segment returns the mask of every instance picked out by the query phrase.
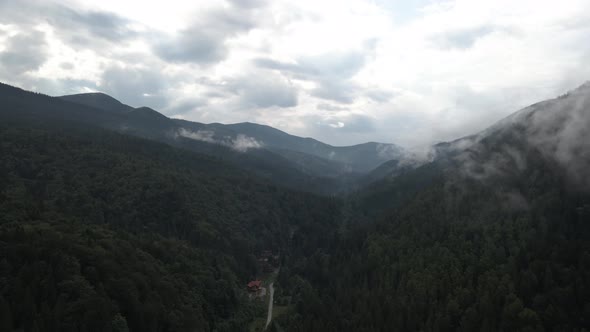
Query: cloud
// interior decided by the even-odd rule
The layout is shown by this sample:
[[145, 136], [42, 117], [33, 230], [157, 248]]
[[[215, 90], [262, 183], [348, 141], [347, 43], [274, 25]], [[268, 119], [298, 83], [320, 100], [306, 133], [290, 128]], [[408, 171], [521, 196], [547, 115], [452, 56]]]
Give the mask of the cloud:
[[345, 104], [349, 104], [353, 102], [357, 96], [356, 92], [358, 88], [350, 79], [361, 70], [365, 62], [366, 55], [359, 51], [352, 51], [348, 52], [339, 52], [322, 54], [320, 55], [300, 57], [295, 63], [282, 62], [266, 58], [259, 58], [254, 61], [255, 65], [264, 68], [277, 70], [296, 79], [310, 81], [314, 82], [316, 86], [310, 90], [310, 94], [321, 99], [329, 100]]
[[[587, 191], [590, 186], [590, 135], [587, 129], [590, 124], [590, 83], [557, 98], [532, 105], [523, 109], [500, 121], [485, 131], [477, 135], [450, 145], [446, 150], [459, 152], [456, 157], [462, 175], [485, 182], [493, 182], [502, 179], [518, 178], [531, 166], [530, 162], [537, 163], [538, 156], [542, 155], [553, 169], [557, 164], [563, 169], [575, 187]], [[519, 197], [508, 193], [511, 198]]]
[[166, 78], [158, 71], [140, 67], [126, 67], [114, 65], [109, 67], [104, 71], [100, 81], [100, 90], [135, 107], [145, 106], [148, 105], [155, 108], [160, 108], [167, 104], [167, 97], [164, 92], [166, 85]]
[[235, 6], [242, 8], [249, 8], [249, 9], [261, 7], [265, 5], [266, 5], [267, 1], [265, 0], [229, 0], [229, 2], [233, 4]]
[[536, 147], [546, 156], [555, 161], [568, 171], [570, 175], [582, 189], [590, 188], [590, 134], [588, 130], [590, 122], [590, 81], [579, 88], [555, 100], [534, 106], [530, 118], [530, 124], [527, 128], [527, 136], [531, 144]]
[[183, 31], [177, 36], [159, 43], [155, 46], [155, 50], [158, 55], [165, 60], [175, 62], [193, 62], [201, 64], [212, 64], [224, 59], [228, 53], [228, 49], [224, 43], [224, 36], [215, 32], [205, 32], [200, 30], [200, 27], [196, 26]]
[[129, 27], [131, 21], [112, 13], [100, 11], [82, 11], [63, 6], [57, 5], [46, 9], [50, 11], [51, 15], [48, 21], [52, 26], [58, 27], [61, 35], [66, 35], [71, 42], [88, 46], [96, 43], [96, 38], [111, 42], [119, 42], [133, 38], [138, 36], [138, 33]]
[[389, 160], [399, 158], [401, 154], [404, 154], [404, 151], [396, 145], [379, 143], [376, 146], [376, 150], [380, 158], [384, 160]]
[[345, 107], [344, 107], [327, 103], [320, 103], [317, 105], [317, 109], [319, 110], [326, 111], [344, 111], [349, 110]]
[[448, 31], [442, 34], [437, 35], [431, 39], [440, 47], [452, 49], [464, 49], [471, 48], [475, 43], [478, 39], [482, 38], [491, 33], [494, 32], [495, 28], [488, 25], [474, 27], [468, 28]]
[[263, 147], [262, 143], [251, 137], [247, 136], [243, 134], [239, 134], [234, 138], [228, 137], [218, 138], [213, 131], [206, 130], [192, 131], [182, 128], [177, 132], [178, 136], [209, 143], [222, 145], [230, 148], [239, 152], [245, 152], [251, 149], [258, 149]]
[[318, 86], [310, 91], [311, 95], [325, 100], [328, 100], [344, 104], [350, 104], [354, 102], [356, 95], [357, 87], [353, 84], [349, 82], [339, 82], [325, 79], [318, 82]]
[[394, 93], [393, 92], [382, 89], [370, 89], [365, 93], [366, 97], [367, 97], [371, 100], [378, 103], [385, 103], [389, 101], [394, 97]]
[[99, 47], [99, 41], [118, 42], [139, 36], [138, 32], [131, 28], [132, 21], [110, 12], [95, 10], [81, 9], [67, 6], [50, 1], [21, 0], [17, 2], [9, 1], [0, 1], [0, 8], [4, 14], [3, 21], [20, 25], [34, 26], [44, 22], [55, 28], [58, 37], [70, 43], [82, 45], [86, 47]]
[[238, 150], [236, 151], [244, 152], [250, 149], [257, 149], [262, 147], [263, 145], [255, 139], [242, 134], [238, 134], [236, 138], [231, 145], [233, 149]]
[[196, 131], [192, 131], [182, 128], [178, 131], [178, 135], [184, 137], [189, 138], [195, 140], [211, 143], [216, 143], [217, 141], [213, 138], [215, 134], [213, 131], [203, 130]]
[[346, 113], [342, 114], [336, 114], [324, 116], [318, 115], [311, 115], [304, 118], [304, 122], [306, 127], [306, 132], [310, 133], [312, 137], [320, 140], [324, 140], [328, 137], [346, 142], [345, 144], [351, 144], [360, 138], [365, 138], [360, 141], [364, 142], [369, 141], [368, 137], [373, 136], [377, 128], [373, 118], [362, 114], [355, 114]]
[[174, 36], [163, 36], [161, 41], [155, 43], [154, 48], [155, 52], [164, 60], [181, 63], [196, 63], [202, 65], [210, 65], [225, 59], [228, 55], [230, 50], [226, 40], [248, 31], [255, 27], [254, 12], [250, 10], [257, 1], [234, 1], [241, 6], [237, 8], [216, 9], [203, 13], [187, 28], [179, 32]]
[[368, 116], [360, 114], [353, 114], [343, 118], [343, 125], [340, 130], [347, 133], [369, 133], [374, 132], [376, 128], [375, 126], [374, 119]]
[[299, 62], [300, 68], [305, 68], [305, 72], [311, 73], [310, 77], [313, 77], [327, 79], [337, 79], [346, 80], [358, 73], [365, 63], [366, 55], [361, 51], [353, 51], [349, 52], [340, 52], [328, 53], [315, 56], [308, 56], [300, 58]]
[[268, 73], [259, 72], [244, 76], [234, 79], [228, 84], [228, 88], [240, 96], [240, 104], [247, 108], [268, 108], [274, 106], [284, 108], [297, 106], [297, 91], [291, 82], [280, 75]]
[[253, 60], [253, 62], [257, 67], [276, 70], [280, 71], [286, 74], [289, 74], [298, 79], [308, 80], [315, 76], [319, 75], [319, 72], [313, 67], [307, 67], [303, 66], [298, 63], [283, 62], [281, 61], [265, 58], [258, 58]]
[[177, 116], [181, 116], [184, 114], [197, 111], [199, 109], [208, 105], [208, 100], [205, 98], [188, 98], [190, 99], [181, 100], [178, 102], [176, 102], [166, 110], [166, 114], [167, 114], [173, 117]]
[[0, 69], [4, 75], [19, 75], [39, 69], [43, 63], [47, 60], [48, 55], [47, 50], [47, 44], [44, 32], [33, 30], [28, 32], [23, 32], [9, 38], [4, 46], [5, 48], [0, 54]]
[[[425, 145], [478, 132], [497, 120], [526, 105], [556, 96], [590, 78], [590, 47], [589, 40], [590, 2], [583, 0], [567, 0], [559, 5], [540, 1], [478, 0], [420, 1], [409, 3], [361, 0], [325, 1], [248, 0], [143, 2], [140, 6], [133, 2], [116, 0], [86, 1], [28, 0], [0, 1], [0, 57], [0, 80], [26, 88], [57, 95], [100, 89], [131, 105], [152, 107], [169, 115], [200, 122], [230, 122], [249, 121], [271, 125], [300, 136], [312, 136], [337, 145], [375, 141], [392, 142], [407, 146]], [[26, 36], [31, 40], [16, 51], [17, 40]], [[352, 114], [363, 115], [368, 121], [359, 120], [356, 128]], [[42, 32], [44, 39], [34, 35]]]

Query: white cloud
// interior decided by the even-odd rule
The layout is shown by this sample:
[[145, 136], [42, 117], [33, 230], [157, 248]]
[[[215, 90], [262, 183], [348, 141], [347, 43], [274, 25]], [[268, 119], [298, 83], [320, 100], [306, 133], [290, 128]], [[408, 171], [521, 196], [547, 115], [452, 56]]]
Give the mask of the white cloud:
[[[370, 0], [230, 1], [217, 2], [172, 0], [165, 1], [46, 1], [25, 0], [16, 2], [0, 2], [3, 14], [0, 37], [0, 52], [8, 56], [21, 50], [22, 60], [10, 71], [0, 71], [0, 80], [48, 93], [59, 94], [90, 90], [103, 90], [134, 106], [143, 103], [172, 116], [181, 116], [187, 120], [228, 123], [246, 121], [268, 124], [298, 135], [314, 136], [334, 144], [352, 144], [367, 141], [393, 142], [408, 146], [422, 145], [473, 133], [527, 104], [559, 95], [590, 78], [590, 43], [590, 2], [583, 0], [546, 1], [454, 0], [374, 1]], [[15, 37], [41, 33], [46, 43], [41, 53], [16, 47]]]
[[222, 145], [230, 148], [239, 152], [245, 152], [251, 149], [257, 149], [262, 148], [265, 144], [256, 140], [256, 139], [243, 134], [238, 134], [235, 138], [227, 137], [221, 137], [223, 138], [216, 137], [214, 131], [204, 130], [193, 131], [182, 128], [177, 132], [177, 135], [183, 137], [204, 142]]

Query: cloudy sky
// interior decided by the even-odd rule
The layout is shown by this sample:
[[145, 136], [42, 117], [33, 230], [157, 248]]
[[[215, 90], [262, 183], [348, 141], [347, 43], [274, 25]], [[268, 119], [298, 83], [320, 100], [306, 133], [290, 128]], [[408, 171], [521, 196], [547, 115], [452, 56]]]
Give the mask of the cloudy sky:
[[451, 139], [478, 131], [523, 106], [564, 93], [590, 79], [590, 1], [586, 0], [371, 0], [242, 0], [198, 1], [175, 0], [157, 1], [107, 0], [94, 1], [0, 0], [0, 81], [52, 95], [97, 91], [105, 92], [132, 106], [149, 106], [169, 116], [202, 122], [232, 123], [246, 121], [267, 124], [297, 135], [310, 136], [335, 145], [345, 145], [371, 141], [391, 142], [410, 147]]

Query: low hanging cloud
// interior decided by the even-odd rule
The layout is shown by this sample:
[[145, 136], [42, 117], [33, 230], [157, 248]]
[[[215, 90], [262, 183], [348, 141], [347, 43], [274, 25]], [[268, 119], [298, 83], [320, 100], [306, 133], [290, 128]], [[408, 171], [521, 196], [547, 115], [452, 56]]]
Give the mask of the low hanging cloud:
[[213, 131], [207, 130], [203, 130], [193, 131], [182, 128], [177, 133], [178, 136], [209, 143], [225, 146], [239, 152], [246, 152], [251, 149], [258, 149], [264, 146], [262, 142], [260, 142], [253, 138], [243, 134], [239, 134], [234, 138], [228, 137], [218, 138]]
[[[0, 1], [0, 81], [48, 94], [59, 95], [96, 90], [108, 93], [127, 104], [150, 107], [185, 120], [228, 123], [249, 121], [270, 125], [300, 136], [311, 136], [335, 145], [356, 144], [368, 141], [392, 142], [407, 147], [424, 146], [479, 132], [497, 120], [526, 105], [558, 95], [590, 78], [590, 67], [586, 66], [590, 51], [590, 1], [568, 0], [558, 6], [553, 3], [524, 0], [416, 2], [403, 20], [391, 13], [405, 10], [396, 2], [384, 6], [381, 1], [345, 0], [337, 5], [319, 1], [251, 0], [146, 2], [140, 7], [118, 0], [89, 1], [30, 0]], [[348, 118], [352, 114], [359, 114], [371, 120], [365, 123]]]
[[244, 152], [250, 149], [258, 149], [263, 147], [262, 143], [259, 142], [255, 139], [251, 137], [247, 136], [243, 134], [238, 134], [235, 140], [232, 141], [231, 147], [236, 150], [242, 152]]
[[561, 167], [576, 186], [586, 191], [590, 186], [590, 135], [588, 131], [590, 124], [590, 82], [578, 88], [557, 98], [532, 105], [504, 119], [480, 134], [452, 143], [447, 152], [453, 153], [453, 149], [459, 153], [455, 158], [463, 175], [482, 181], [494, 181], [494, 179], [517, 176], [529, 168], [530, 157], [540, 152], [545, 159]]
[[544, 103], [534, 112], [530, 118], [531, 125], [527, 128], [530, 143], [538, 148], [544, 155], [560, 164], [582, 188], [590, 188], [590, 133], [588, 129], [590, 125], [590, 81], [579, 88], [557, 99]]

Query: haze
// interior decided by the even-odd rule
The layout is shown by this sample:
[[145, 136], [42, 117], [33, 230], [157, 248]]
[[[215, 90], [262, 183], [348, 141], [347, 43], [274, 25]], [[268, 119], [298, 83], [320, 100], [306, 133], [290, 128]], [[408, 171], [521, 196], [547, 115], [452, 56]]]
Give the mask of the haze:
[[590, 75], [590, 2], [582, 0], [550, 1], [425, 1], [271, 1], [249, 0], [217, 1], [30, 1], [0, 0], [0, 81], [51, 95], [60, 95], [99, 90], [133, 106], [149, 106], [169, 116], [195, 121], [229, 123], [247, 121], [270, 125], [293, 134], [312, 137], [338, 146], [369, 141], [391, 142], [407, 147], [421, 146], [474, 133], [528, 104], [556, 96], [584, 82]]

